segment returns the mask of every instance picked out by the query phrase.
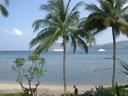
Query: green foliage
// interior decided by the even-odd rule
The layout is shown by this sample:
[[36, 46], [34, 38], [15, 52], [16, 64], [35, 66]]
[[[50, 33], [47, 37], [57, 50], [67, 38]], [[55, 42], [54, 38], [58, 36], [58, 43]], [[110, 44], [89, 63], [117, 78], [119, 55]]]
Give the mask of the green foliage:
[[117, 82], [116, 85], [116, 92], [117, 96], [120, 96], [120, 87], [119, 89]]
[[67, 92], [63, 94], [60, 95], [63, 96], [73, 96], [73, 94], [69, 92]]
[[116, 76], [116, 59], [115, 61], [116, 55], [116, 37], [120, 35], [122, 33], [126, 35], [127, 35], [128, 29], [128, 18], [127, 20], [128, 15], [127, 11], [128, 9], [128, 5], [124, 7], [124, 5], [128, 3], [128, 1], [126, 0], [97, 0], [99, 4], [98, 6], [95, 4], [85, 4], [85, 9], [91, 12], [87, 18], [82, 22], [83, 26], [84, 29], [93, 32], [94, 35], [98, 33], [102, 32], [108, 28], [109, 27], [113, 28], [112, 29], [113, 46], [113, 68], [112, 85], [115, 86], [116, 82], [115, 78]]
[[98, 86], [100, 87], [96, 87], [96, 91], [93, 90], [93, 89], [84, 93], [85, 94], [78, 95], [81, 96], [115, 96], [115, 94], [107, 89], [105, 88], [102, 87], [104, 86]]
[[114, 86], [110, 87], [107, 88], [107, 89], [112, 92], [116, 93], [116, 87]]
[[[18, 58], [14, 61], [14, 65], [12, 66], [12, 70], [13, 70], [17, 73], [17, 77], [16, 81], [21, 85], [21, 87], [26, 94], [30, 93], [30, 96], [34, 96], [31, 94], [36, 93], [37, 88], [40, 84], [40, 79], [44, 74], [45, 71], [43, 66], [45, 62], [44, 58], [39, 58], [39, 56], [37, 55], [30, 55], [27, 60], [23, 58]], [[23, 81], [27, 81], [28, 83], [28, 87], [25, 87], [23, 83]], [[36, 86], [33, 88], [32, 85]]]
[[124, 73], [127, 77], [128, 73], [128, 64], [124, 62], [118, 58], [116, 58], [119, 62], [123, 68], [124, 70], [121, 72]]
[[[91, 12], [89, 16], [87, 18], [84, 23], [85, 25], [85, 29], [91, 30], [97, 33], [103, 30], [106, 30], [107, 27], [114, 27], [115, 32], [116, 34], [114, 35], [120, 35], [120, 31], [124, 32], [128, 32], [125, 30], [128, 30], [128, 25], [127, 27], [128, 22], [127, 21], [127, 17], [128, 13], [125, 11], [128, 10], [128, 6], [125, 6], [124, 8], [125, 3], [126, 5], [128, 1], [126, 0], [97, 0], [100, 6], [98, 6], [95, 4], [85, 4], [85, 9]], [[88, 24], [90, 25], [87, 25]]]
[[81, 96], [94, 96], [95, 92], [96, 93], [92, 88], [90, 91], [86, 91], [84, 94], [78, 95]]
[[30, 55], [28, 58], [28, 63], [29, 62], [33, 63], [30, 65], [31, 66], [27, 68], [25, 63], [26, 63], [27, 60], [23, 59], [25, 58], [18, 58], [14, 61], [15, 65], [13, 65], [12, 70], [13, 70], [17, 73], [18, 77], [17, 75], [17, 81], [20, 82], [21, 82], [21, 81], [23, 78], [23, 76], [26, 80], [31, 81], [33, 81], [31, 80], [37, 77], [38, 78], [43, 75], [44, 70], [43, 69], [43, 65], [45, 62], [46, 61], [42, 58], [38, 58], [40, 57], [34, 55]]
[[7, 9], [6, 9], [4, 5], [8, 5], [9, 4], [9, 0], [1, 0], [0, 3], [0, 13], [5, 17], [7, 17], [9, 13]]
[[100, 86], [97, 88], [96, 86], [96, 92], [94, 96], [115, 96], [115, 94], [105, 88], [102, 87], [104, 86]]
[[118, 95], [116, 96], [128, 96], [128, 93], [126, 88], [128, 88], [128, 86], [120, 86], [116, 85], [116, 86], [106, 88], [108, 89], [108, 90], [116, 94]]
[[[79, 11], [76, 9], [84, 3], [82, 2], [80, 2], [75, 5], [72, 9], [73, 10], [69, 10], [69, 6], [71, 2], [71, 0], [68, 1], [66, 5], [64, 1], [65, 0], [50, 0], [46, 3], [48, 4], [42, 4], [40, 8], [42, 11], [46, 11], [47, 12], [45, 18], [43, 19], [38, 19], [34, 22], [32, 26], [34, 28], [34, 32], [35, 31], [41, 30], [37, 36], [33, 39], [31, 40], [30, 44], [30, 48], [34, 46], [38, 45], [34, 51], [35, 54], [40, 54], [42, 52], [47, 52], [48, 50], [56, 41], [57, 40], [61, 37], [66, 39], [66, 43], [70, 41], [71, 45], [72, 45], [73, 51], [75, 54], [77, 44], [82, 48], [83, 48], [85, 52], [88, 52], [88, 48], [86, 44], [89, 40], [90, 42], [94, 41], [94, 37], [88, 32], [87, 31], [76, 28], [79, 23]], [[64, 46], [64, 42], [60, 45]]]
[[0, 93], [0, 96], [28, 96], [24, 93]]
[[54, 94], [42, 93], [43, 94], [39, 94], [39, 96], [56, 96]]

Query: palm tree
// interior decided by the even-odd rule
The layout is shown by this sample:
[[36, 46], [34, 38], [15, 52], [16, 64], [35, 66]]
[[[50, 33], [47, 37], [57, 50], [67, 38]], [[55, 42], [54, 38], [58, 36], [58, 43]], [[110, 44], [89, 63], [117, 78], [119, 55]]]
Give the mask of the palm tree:
[[7, 0], [1, 0], [0, 6], [0, 10], [1, 14], [5, 17], [7, 17], [9, 13], [8, 12], [6, 8], [5, 9], [5, 5], [4, 7], [3, 4], [6, 5], [10, 4], [9, 3], [9, 1]]
[[116, 37], [120, 35], [121, 31], [122, 32], [127, 34], [128, 30], [128, 11], [127, 13], [128, 9], [128, 6], [126, 6], [127, 2], [127, 0], [97, 0], [100, 5], [101, 6], [98, 6], [94, 4], [85, 4], [85, 9], [91, 12], [84, 22], [83, 21], [84, 25], [84, 28], [87, 30], [94, 32], [94, 34], [96, 34], [102, 32], [107, 28], [110, 27], [112, 28], [113, 47], [113, 70], [112, 81], [112, 85], [115, 86], [116, 84], [116, 78], [115, 80], [116, 74], [116, 58], [115, 60], [116, 56]]
[[34, 50], [33, 54], [39, 54], [42, 52], [47, 52], [50, 47], [57, 41], [59, 37], [63, 38], [63, 41], [61, 45], [62, 45], [64, 50], [63, 57], [63, 70], [64, 88], [64, 94], [67, 90], [66, 75], [66, 44], [67, 42], [71, 42], [71, 44], [73, 47], [73, 51], [75, 54], [77, 44], [84, 49], [85, 52], [88, 52], [88, 46], [87, 46], [85, 41], [90, 41], [94, 39], [95, 38], [91, 37], [90, 33], [87, 32], [77, 28], [76, 26], [78, 25], [79, 21], [79, 11], [77, 11], [77, 7], [81, 5], [83, 3], [81, 2], [77, 3], [70, 12], [69, 7], [71, 0], [69, 0], [67, 4], [65, 4], [63, 0], [49, 0], [48, 3], [49, 4], [42, 4], [40, 8], [42, 10], [47, 12], [45, 19], [40, 19], [36, 20], [33, 24], [34, 31], [41, 29], [38, 34], [30, 43], [30, 48], [37, 45], [36, 49]]

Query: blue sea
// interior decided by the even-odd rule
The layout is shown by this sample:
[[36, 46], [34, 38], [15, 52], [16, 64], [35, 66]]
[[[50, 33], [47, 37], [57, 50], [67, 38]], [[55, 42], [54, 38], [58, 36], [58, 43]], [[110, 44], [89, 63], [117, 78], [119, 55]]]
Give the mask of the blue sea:
[[[89, 54], [85, 54], [84, 52], [77, 52], [74, 54], [71, 53], [73, 52], [67, 52], [67, 84], [70, 85], [78, 85], [97, 84], [111, 84], [112, 74], [112, 60], [110, 59], [104, 59], [112, 57], [112, 50], [108, 50], [104, 52], [99, 52], [96, 50], [91, 50], [87, 53]], [[45, 70], [47, 70], [44, 75], [41, 79], [42, 84], [49, 85], [63, 85], [63, 52], [55, 52], [51, 51], [49, 52], [44, 54], [42, 53], [40, 57], [44, 58], [46, 62], [44, 66]], [[16, 58], [21, 57], [26, 58], [33, 52], [31, 51], [0, 51], [0, 83], [16, 83], [16, 76], [15, 72], [11, 69], [13, 64], [15, 64], [13, 62]], [[120, 71], [123, 71], [123, 69], [120, 65], [118, 61], [117, 62], [117, 71], [116, 78], [118, 83], [121, 84], [125, 84], [127, 83], [126, 76]], [[128, 50], [117, 50], [117, 58], [119, 58], [125, 62], [128, 63]]]

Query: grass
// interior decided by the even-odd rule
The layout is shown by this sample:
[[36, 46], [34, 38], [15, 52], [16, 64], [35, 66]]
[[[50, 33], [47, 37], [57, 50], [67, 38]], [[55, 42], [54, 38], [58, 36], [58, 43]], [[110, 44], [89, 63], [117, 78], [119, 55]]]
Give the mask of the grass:
[[[0, 96], [28, 96], [26, 94], [22, 93], [0, 93]], [[43, 94], [39, 94], [39, 96], [56, 96], [53, 94], [41, 93]]]
[[0, 96], [28, 96], [23, 93], [0, 93]]

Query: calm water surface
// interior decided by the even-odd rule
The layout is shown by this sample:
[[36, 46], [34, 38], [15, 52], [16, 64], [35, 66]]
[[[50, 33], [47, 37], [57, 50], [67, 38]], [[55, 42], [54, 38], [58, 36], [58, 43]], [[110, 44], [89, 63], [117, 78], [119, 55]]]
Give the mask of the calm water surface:
[[[108, 50], [104, 52], [98, 52], [97, 50], [93, 50], [88, 53], [89, 54], [85, 54], [82, 52], [77, 52], [77, 53], [73, 55], [72, 53], [68, 52], [67, 55], [67, 83], [70, 85], [74, 85], [93, 84], [111, 84], [112, 72], [112, 60], [108, 59], [103, 59], [105, 58], [112, 57], [112, 50]], [[45, 54], [41, 54], [41, 57], [45, 58], [46, 61], [45, 66], [44, 66], [47, 71], [48, 72], [45, 72], [44, 76], [42, 79], [42, 84], [50, 85], [54, 85], [54, 84], [58, 85], [62, 85], [63, 83], [63, 73], [62, 69], [63, 63], [63, 53], [61, 52], [49, 52]], [[15, 72], [12, 71], [11, 68], [13, 64], [13, 61], [18, 57], [22, 57], [27, 58], [27, 56], [31, 54], [31, 51], [0, 51], [0, 83], [4, 83], [8, 82], [15, 83], [16, 76]], [[120, 72], [123, 70], [119, 64], [119, 62], [117, 62], [117, 82], [120, 84], [125, 84], [127, 83], [126, 76]], [[128, 50], [117, 50], [117, 58], [119, 58], [124, 61], [128, 63]], [[108, 69], [110, 70], [105, 70]]]

